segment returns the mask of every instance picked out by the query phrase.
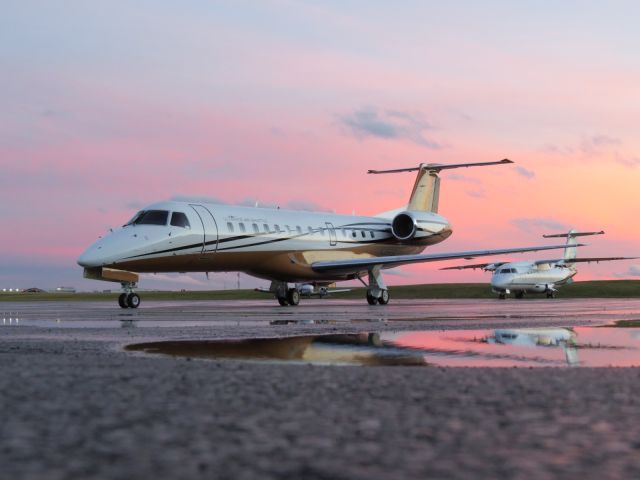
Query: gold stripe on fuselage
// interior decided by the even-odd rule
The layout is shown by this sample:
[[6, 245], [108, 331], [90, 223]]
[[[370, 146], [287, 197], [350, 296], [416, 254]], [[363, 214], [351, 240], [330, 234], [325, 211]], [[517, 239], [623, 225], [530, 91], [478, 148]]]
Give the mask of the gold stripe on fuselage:
[[315, 248], [307, 250], [242, 251], [243, 247], [239, 246], [237, 251], [211, 251], [186, 254], [166, 254], [149, 258], [140, 258], [119, 262], [110, 267], [141, 273], [170, 272], [204, 272], [241, 271], [257, 277], [290, 282], [320, 280], [334, 281], [354, 278], [357, 270], [350, 274], [331, 274], [315, 272], [311, 267], [314, 262], [379, 257], [377, 256], [419, 254], [428, 246], [441, 242], [452, 233], [448, 229], [437, 234], [422, 238], [404, 242], [400, 242], [392, 238], [380, 242], [347, 246], [339, 246], [316, 249], [317, 242], [313, 242]]

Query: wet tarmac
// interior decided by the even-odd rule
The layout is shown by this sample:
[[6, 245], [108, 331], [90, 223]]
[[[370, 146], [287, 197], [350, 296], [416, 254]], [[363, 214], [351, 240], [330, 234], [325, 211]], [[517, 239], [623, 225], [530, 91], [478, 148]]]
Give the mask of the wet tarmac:
[[[273, 306], [272, 302], [147, 302], [137, 311], [123, 311], [110, 303], [0, 303], [0, 400], [2, 407], [0, 460], [5, 478], [431, 478], [632, 478], [640, 476], [640, 369], [610, 368], [606, 365], [636, 365], [639, 328], [599, 328], [605, 324], [637, 325], [640, 315], [640, 300], [555, 300], [514, 301], [395, 301], [384, 308], [355, 301], [312, 300], [296, 308]], [[237, 344], [250, 345], [249, 353], [262, 348], [259, 361], [237, 354]], [[229, 347], [227, 355], [209, 356], [208, 347], [223, 344]], [[179, 349], [192, 342], [186, 353], [161, 351], [167, 344]], [[277, 350], [288, 352], [289, 359], [272, 358]], [[193, 350], [206, 346], [203, 358]], [[603, 368], [564, 368], [577, 365]], [[486, 368], [517, 365], [524, 368]]]

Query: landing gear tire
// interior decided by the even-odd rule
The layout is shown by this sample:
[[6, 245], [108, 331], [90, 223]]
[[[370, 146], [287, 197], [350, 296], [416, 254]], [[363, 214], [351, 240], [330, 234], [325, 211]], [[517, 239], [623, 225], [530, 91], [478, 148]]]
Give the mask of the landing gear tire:
[[292, 288], [288, 290], [287, 295], [287, 299], [286, 299], [289, 305], [293, 306], [297, 306], [299, 304], [300, 300], [300, 294], [297, 288]]
[[498, 299], [503, 300], [507, 299], [506, 298], [506, 294], [499, 294]]
[[122, 293], [118, 298], [118, 303], [120, 307], [124, 309], [129, 308], [129, 306], [127, 302], [127, 295], [126, 293]]
[[524, 296], [524, 292], [516, 292], [515, 294], [515, 298], [518, 299], [522, 299]]
[[284, 297], [277, 297], [277, 300], [281, 307], [282, 306], [287, 306], [288, 304], [288, 302], [286, 298]]
[[547, 295], [546, 293], [547, 298], [555, 298], [556, 296], [555, 292], [547, 292]]
[[378, 298], [369, 293], [367, 293], [366, 298], [369, 305], [376, 305], [378, 302]]
[[140, 296], [135, 293], [131, 293], [129, 294], [128, 294], [126, 299], [128, 307], [131, 308], [138, 308], [140, 304]]
[[383, 305], [387, 305], [389, 302], [389, 294], [388, 290], [382, 290], [381, 295], [378, 299], [379, 304]]

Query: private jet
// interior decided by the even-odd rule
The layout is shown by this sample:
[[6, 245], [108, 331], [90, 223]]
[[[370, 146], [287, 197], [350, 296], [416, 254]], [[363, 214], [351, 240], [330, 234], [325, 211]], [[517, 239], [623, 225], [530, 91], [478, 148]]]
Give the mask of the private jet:
[[446, 165], [440, 164], [421, 164], [417, 167], [387, 170], [369, 170], [370, 175], [418, 171], [407, 207], [373, 216], [361, 216], [223, 205], [199, 202], [169, 201], [152, 204], [137, 213], [121, 227], [113, 230], [90, 246], [77, 260], [87, 278], [121, 283], [123, 292], [117, 301], [122, 308], [137, 308], [141, 302], [136, 290], [140, 273], [171, 272], [213, 272], [239, 271], [271, 282], [269, 291], [282, 306], [299, 304], [300, 298], [300, 284], [311, 284], [321, 287], [340, 281], [357, 279], [366, 286], [366, 301], [371, 305], [386, 305], [389, 301], [389, 292], [382, 276], [382, 270], [408, 264], [561, 248], [557, 245], [427, 254], [419, 254], [427, 247], [442, 242], [453, 233], [448, 219], [438, 214], [440, 183], [439, 172], [451, 169], [510, 164], [510, 160]]
[[447, 267], [440, 270], [480, 269], [493, 272], [491, 279], [492, 291], [498, 294], [498, 298], [504, 300], [511, 292], [519, 299], [523, 298], [526, 293], [535, 293], [546, 294], [547, 298], [555, 298], [559, 287], [573, 282], [573, 278], [577, 273], [576, 262], [595, 262], [634, 259], [638, 257], [598, 257], [576, 258], [577, 237], [582, 236], [600, 235], [605, 233], [604, 231], [590, 232], [578, 232], [572, 229], [568, 233], [543, 235], [544, 238], [567, 238], [564, 257], [560, 259], [523, 261], [517, 262], [499, 262]]

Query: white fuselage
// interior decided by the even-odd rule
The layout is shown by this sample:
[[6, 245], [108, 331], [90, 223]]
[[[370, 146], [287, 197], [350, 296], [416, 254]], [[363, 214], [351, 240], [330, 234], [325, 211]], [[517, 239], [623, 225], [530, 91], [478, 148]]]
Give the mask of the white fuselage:
[[492, 290], [496, 293], [511, 293], [515, 292], [538, 293], [542, 293], [553, 291], [559, 286], [564, 284], [577, 273], [576, 269], [572, 267], [562, 266], [547, 263], [539, 265], [531, 261], [506, 263], [497, 268], [493, 274], [491, 280]]
[[311, 263], [322, 261], [420, 253], [426, 246], [441, 242], [451, 235], [451, 227], [446, 219], [436, 213], [420, 212], [415, 236], [409, 240], [398, 240], [391, 231], [392, 218], [340, 215], [336, 214], [170, 201], [151, 205], [140, 212], [156, 212], [117, 229], [95, 242], [78, 258], [78, 263], [87, 269], [104, 267], [135, 272], [195, 272], [242, 271], [261, 278], [289, 282], [341, 280], [354, 277], [357, 271], [346, 274], [325, 274], [313, 271]]

